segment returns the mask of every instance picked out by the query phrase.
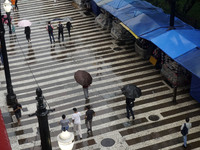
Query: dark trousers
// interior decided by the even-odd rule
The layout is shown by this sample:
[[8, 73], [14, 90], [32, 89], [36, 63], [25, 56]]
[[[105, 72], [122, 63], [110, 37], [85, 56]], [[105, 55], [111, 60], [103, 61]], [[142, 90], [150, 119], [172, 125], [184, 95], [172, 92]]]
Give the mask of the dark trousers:
[[70, 29], [68, 27], [67, 31], [68, 29], [69, 38], [71, 36], [70, 33]]
[[30, 38], [30, 34], [26, 34], [26, 38], [29, 42]]
[[51, 38], [52, 36], [54, 43], [55, 41], [54, 37], [53, 33], [54, 32], [50, 33], [49, 34], [50, 41], [52, 44], [52, 40]]
[[64, 39], [63, 32], [58, 32], [58, 38], [60, 41], [60, 33], [62, 36], [62, 41], [64, 41]]
[[132, 113], [131, 114], [134, 119], [134, 114], [132, 108], [132, 106], [128, 105], [126, 105], [127, 117], [128, 118], [130, 118], [130, 114], [128, 113]]
[[93, 130], [92, 129], [92, 119], [90, 120], [85, 120], [85, 122], [87, 129]]

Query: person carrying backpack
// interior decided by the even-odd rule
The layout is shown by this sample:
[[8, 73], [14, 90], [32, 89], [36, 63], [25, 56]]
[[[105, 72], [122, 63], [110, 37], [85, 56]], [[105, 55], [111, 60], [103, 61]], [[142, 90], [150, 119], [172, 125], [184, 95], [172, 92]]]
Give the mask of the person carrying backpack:
[[49, 20], [47, 27], [46, 28], [49, 34], [49, 36], [51, 44], [52, 44], [52, 37], [55, 44], [55, 41], [53, 33], [53, 29], [54, 29]]
[[189, 122], [190, 120], [191, 119], [187, 118], [185, 119], [186, 123], [184, 123], [181, 127], [181, 133], [183, 137], [184, 144], [183, 145], [184, 148], [187, 148], [187, 137], [189, 130], [192, 126], [193, 125]]

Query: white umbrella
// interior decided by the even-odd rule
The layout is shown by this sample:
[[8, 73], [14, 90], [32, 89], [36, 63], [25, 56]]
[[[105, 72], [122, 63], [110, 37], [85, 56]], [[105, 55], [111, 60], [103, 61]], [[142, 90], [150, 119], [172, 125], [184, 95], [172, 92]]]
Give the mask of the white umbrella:
[[24, 27], [31, 26], [32, 23], [28, 20], [22, 20], [18, 22], [18, 26], [20, 27]]

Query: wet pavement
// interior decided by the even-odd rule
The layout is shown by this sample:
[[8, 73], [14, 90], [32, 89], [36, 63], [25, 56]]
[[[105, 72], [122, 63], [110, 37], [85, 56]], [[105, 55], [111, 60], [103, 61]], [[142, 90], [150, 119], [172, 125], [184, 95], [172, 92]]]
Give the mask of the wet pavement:
[[[180, 127], [187, 116], [191, 118], [192, 128], [188, 137], [188, 149], [200, 149], [199, 134], [200, 129], [199, 124], [200, 104], [190, 97], [188, 88], [178, 88], [177, 95], [177, 103], [175, 106], [172, 101], [172, 89], [163, 81], [159, 70], [156, 70], [148, 61], [141, 58], [138, 54], [134, 52], [134, 43], [127, 43], [124, 45], [117, 45], [107, 30], [102, 30], [95, 22], [94, 16], [79, 9], [73, 1], [59, 0], [55, 3], [53, 1], [41, 0], [30, 1], [26, 0], [18, 1], [19, 11], [11, 13], [16, 29], [16, 33], [8, 36], [8, 27], [5, 26], [6, 32], [5, 36], [8, 55], [13, 86], [19, 102], [23, 106], [21, 122], [22, 126], [17, 126], [16, 120], [11, 109], [6, 106], [5, 100], [6, 87], [2, 69], [0, 72], [1, 80], [0, 94], [2, 98], [1, 107], [7, 130], [13, 150], [41, 150], [37, 118], [28, 116], [36, 111], [35, 89], [39, 86], [43, 91], [48, 108], [54, 108], [57, 110], [48, 115], [53, 150], [59, 150], [56, 137], [60, 132], [60, 125], [58, 124], [63, 113], [71, 120], [72, 108], [75, 107], [81, 112], [83, 138], [81, 141], [78, 136], [75, 136], [75, 141], [74, 150], [105, 150], [109, 149], [116, 150], [155, 150], [160, 149], [167, 150], [171, 149], [176, 150], [182, 150], [182, 138], [180, 132]], [[69, 37], [66, 28], [64, 31], [64, 42], [59, 42], [57, 38], [57, 29], [54, 30], [54, 35], [56, 40], [55, 44], [50, 44], [48, 33], [45, 29], [47, 22], [55, 18], [63, 18], [68, 16], [72, 18], [72, 24], [71, 37]], [[142, 91], [142, 96], [136, 99], [134, 108], [135, 120], [130, 120], [126, 119], [125, 98], [121, 93], [121, 89], [124, 85], [133, 83], [137, 85]], [[74, 79], [74, 73], [78, 70], [86, 70], [93, 76], [93, 82], [89, 89], [89, 100], [84, 99], [82, 88]], [[89, 104], [96, 113], [93, 122], [93, 132], [88, 134], [85, 124], [84, 117], [85, 112], [84, 107]], [[24, 19], [32, 21], [31, 32], [31, 44], [25, 39], [24, 28], [17, 27], [17, 21]], [[68, 130], [72, 132], [72, 124]], [[52, 25], [56, 28], [56, 22]]]

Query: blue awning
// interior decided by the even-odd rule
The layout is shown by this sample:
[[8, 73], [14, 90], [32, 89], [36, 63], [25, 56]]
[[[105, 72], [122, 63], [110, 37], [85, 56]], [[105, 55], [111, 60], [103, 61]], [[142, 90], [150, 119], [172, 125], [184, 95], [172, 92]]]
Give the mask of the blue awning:
[[198, 71], [200, 68], [198, 67], [200, 62], [200, 53], [198, 47], [200, 47], [200, 30], [196, 30], [176, 17], [175, 16], [174, 25], [175, 29], [169, 29], [170, 20], [170, 16], [164, 13], [161, 8], [156, 7], [149, 3], [145, 1], [139, 0], [94, 0], [98, 1], [97, 5], [99, 4], [104, 9], [123, 22], [123, 24], [135, 34], [140, 37], [144, 38], [152, 42], [156, 45], [163, 51], [176, 61], [200, 78], [200, 75]]
[[200, 78], [200, 49], [198, 48], [194, 48], [194, 49], [176, 58], [175, 61], [177, 62], [186, 68], [195, 75], [199, 78]]

